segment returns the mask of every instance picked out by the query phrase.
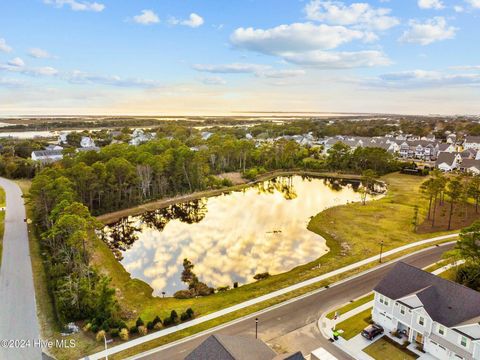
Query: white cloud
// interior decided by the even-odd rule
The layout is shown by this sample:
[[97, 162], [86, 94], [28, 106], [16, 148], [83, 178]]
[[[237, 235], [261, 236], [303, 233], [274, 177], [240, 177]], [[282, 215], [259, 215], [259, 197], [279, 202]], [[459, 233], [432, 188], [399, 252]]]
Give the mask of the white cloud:
[[280, 79], [296, 77], [305, 75], [306, 74], [305, 70], [299, 69], [284, 69], [276, 70], [272, 69], [257, 73], [257, 76], [268, 78]]
[[29, 56], [36, 58], [43, 59], [52, 58], [51, 54], [49, 54], [49, 52], [43, 49], [39, 48], [30, 48], [28, 52]]
[[422, 9], [433, 9], [440, 10], [445, 8], [445, 6], [441, 0], [418, 0], [418, 6]]
[[204, 19], [199, 15], [195, 13], [191, 13], [188, 19], [184, 20], [180, 20], [174, 17], [173, 17], [169, 19], [169, 23], [172, 25], [182, 25], [190, 27], [195, 28], [199, 27], [204, 24]]
[[140, 24], [144, 25], [148, 25], [158, 23], [160, 21], [158, 16], [154, 11], [150, 10], [142, 10], [140, 15], [137, 15], [133, 17], [133, 21]]
[[0, 51], [4, 52], [8, 52], [7, 53], [12, 51], [12, 47], [9, 46], [4, 38], [0, 38]]
[[446, 20], [442, 17], [435, 17], [422, 23], [415, 20], [411, 20], [409, 23], [410, 28], [404, 32], [400, 39], [400, 41], [411, 43], [417, 43], [423, 45], [427, 45], [437, 41], [440, 41], [454, 38], [458, 28], [452, 26], [448, 26]]
[[305, 71], [301, 69], [275, 69], [267, 65], [244, 63], [233, 63], [231, 64], [221, 64], [217, 65], [207, 64], [197, 64], [192, 67], [197, 71], [204, 72], [222, 74], [252, 74], [258, 77], [273, 78], [287, 78], [305, 75]]
[[91, 74], [77, 70], [64, 74], [61, 76], [66, 80], [72, 83], [81, 84], [98, 84], [121, 87], [128, 87], [151, 88], [155, 88], [162, 86], [158, 82], [151, 80], [132, 78], [123, 78], [119, 76], [113, 76], [99, 75]]
[[332, 49], [354, 40], [370, 40], [369, 35], [362, 31], [350, 29], [343, 26], [332, 26], [323, 24], [317, 25], [310, 23], [295, 23], [288, 25], [282, 25], [268, 29], [240, 28], [236, 29], [230, 38], [232, 43], [238, 47], [263, 53], [277, 55], [286, 52], [294, 52], [322, 49]]
[[389, 65], [393, 62], [382, 52], [374, 50], [370, 50], [354, 52], [346, 52], [324, 51], [319, 50], [302, 53], [283, 54], [283, 58], [287, 61], [300, 65], [307, 66], [313, 66], [318, 68], [335, 69], [355, 68], [362, 67], [384, 66]]
[[25, 65], [24, 61], [21, 58], [17, 57], [7, 62], [8, 65], [15, 67], [24, 67]]
[[480, 0], [466, 0], [466, 2], [474, 8], [480, 9]]
[[0, 70], [28, 75], [33, 76], [53, 76], [58, 74], [58, 70], [52, 67], [47, 66], [43, 67], [28, 67], [22, 59], [17, 57], [9, 61], [5, 64], [0, 64]]
[[2, 87], [17, 88], [25, 86], [26, 84], [25, 82], [17, 79], [5, 78], [0, 78], [0, 86]]
[[74, 11], [87, 11], [100, 12], [105, 9], [105, 5], [100, 3], [94, 2], [83, 1], [69, 0], [44, 0], [44, 4], [53, 5], [60, 8], [65, 5], [69, 6]]
[[454, 6], [454, 11], [458, 13], [460, 13], [464, 12], [464, 10], [463, 6], [457, 5]]
[[308, 19], [318, 21], [341, 25], [349, 25], [375, 30], [386, 30], [395, 26], [400, 23], [398, 19], [390, 15], [392, 9], [380, 8], [375, 8], [367, 3], [355, 3], [348, 5], [339, 1], [329, 1], [313, 0], [305, 6], [305, 12]]
[[207, 85], [224, 85], [227, 83], [226, 80], [221, 77], [217, 76], [213, 76], [211, 77], [205, 77], [200, 79], [202, 83], [206, 84]]

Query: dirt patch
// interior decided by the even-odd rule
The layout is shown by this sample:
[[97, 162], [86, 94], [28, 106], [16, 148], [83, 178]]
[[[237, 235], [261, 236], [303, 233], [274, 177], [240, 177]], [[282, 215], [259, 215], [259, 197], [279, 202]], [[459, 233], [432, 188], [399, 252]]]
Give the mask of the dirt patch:
[[237, 185], [244, 184], [248, 182], [248, 180], [244, 179], [241, 174], [240, 172], [229, 172], [227, 173], [220, 174], [216, 177], [218, 177], [222, 179], [226, 179], [230, 181], [233, 185]]
[[[432, 220], [425, 219], [423, 223], [417, 228], [417, 233], [421, 234], [424, 233], [430, 233], [448, 230], [448, 225], [450, 210], [450, 203], [446, 201], [442, 204], [438, 203], [435, 210], [435, 220], [433, 228], [432, 225]], [[463, 204], [455, 204], [451, 222], [451, 230], [460, 229], [470, 225], [474, 222], [480, 219], [480, 206], [477, 213], [474, 205], [470, 204], [467, 205]], [[431, 212], [433, 215], [433, 206]]]

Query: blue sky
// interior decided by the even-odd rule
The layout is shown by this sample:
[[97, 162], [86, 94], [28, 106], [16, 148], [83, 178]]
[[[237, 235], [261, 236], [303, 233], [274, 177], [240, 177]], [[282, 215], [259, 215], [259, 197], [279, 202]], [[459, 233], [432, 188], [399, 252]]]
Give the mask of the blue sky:
[[306, 0], [121, 0], [17, 0], [0, 2], [0, 115], [35, 114], [227, 114], [233, 111], [336, 111], [455, 114], [480, 112], [480, 41], [480, 0], [374, 0], [366, 2]]

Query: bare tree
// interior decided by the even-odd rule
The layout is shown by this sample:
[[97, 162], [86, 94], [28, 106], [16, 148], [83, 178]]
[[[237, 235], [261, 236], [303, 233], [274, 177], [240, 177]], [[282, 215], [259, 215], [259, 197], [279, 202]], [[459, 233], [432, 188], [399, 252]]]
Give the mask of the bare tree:
[[143, 198], [147, 198], [150, 194], [150, 188], [152, 181], [153, 176], [153, 172], [151, 166], [149, 165], [140, 165], [140, 164], [136, 166], [138, 176], [140, 179], [140, 185]]

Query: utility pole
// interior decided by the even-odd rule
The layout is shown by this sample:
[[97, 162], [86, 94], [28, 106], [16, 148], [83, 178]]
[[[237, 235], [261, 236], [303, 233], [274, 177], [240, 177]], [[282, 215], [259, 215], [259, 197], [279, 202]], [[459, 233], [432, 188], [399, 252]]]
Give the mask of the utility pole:
[[108, 360], [108, 349], [107, 344], [113, 342], [112, 338], [111, 340], [107, 340], [106, 336], [104, 335], [103, 334], [105, 346], [105, 359]]
[[258, 318], [255, 318], [255, 337], [257, 340], [258, 336]]
[[380, 246], [380, 250], [379, 263], [382, 263], [382, 259], [383, 247], [383, 240], [381, 240]]

